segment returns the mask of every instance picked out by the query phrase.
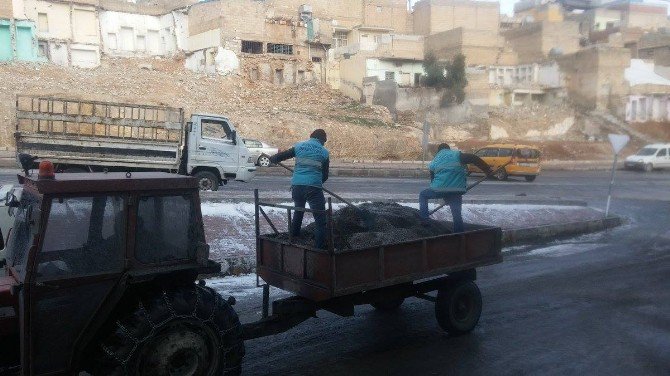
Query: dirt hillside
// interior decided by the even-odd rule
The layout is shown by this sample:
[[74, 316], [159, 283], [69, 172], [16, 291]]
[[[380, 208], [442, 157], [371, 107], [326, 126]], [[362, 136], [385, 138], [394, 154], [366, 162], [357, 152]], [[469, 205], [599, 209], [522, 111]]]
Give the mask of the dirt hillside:
[[131, 103], [141, 103], [183, 107], [186, 113], [198, 112], [221, 114], [230, 118], [244, 137], [257, 138], [282, 148], [287, 148], [297, 141], [306, 138], [314, 128], [324, 128], [329, 134], [328, 147], [335, 156], [380, 159], [415, 159], [420, 153], [420, 136], [415, 129], [395, 125], [387, 108], [362, 106], [323, 85], [308, 84], [279, 87], [268, 83], [252, 82], [233, 76], [226, 77], [197, 74], [183, 69], [183, 62], [170, 60], [103, 59], [103, 66], [90, 70], [68, 68], [42, 64], [0, 64], [0, 146], [13, 148], [15, 98], [16, 94], [32, 94]]

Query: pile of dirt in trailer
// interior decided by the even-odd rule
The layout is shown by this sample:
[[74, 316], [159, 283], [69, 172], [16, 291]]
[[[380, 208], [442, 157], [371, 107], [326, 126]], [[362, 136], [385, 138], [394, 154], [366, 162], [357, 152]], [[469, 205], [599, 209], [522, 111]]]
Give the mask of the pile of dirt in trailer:
[[[434, 220], [422, 221], [418, 210], [395, 203], [378, 202], [358, 204], [359, 210], [346, 206], [333, 213], [333, 222], [334, 244], [336, 250], [360, 249], [396, 243], [421, 238], [448, 234], [453, 231], [450, 223]], [[300, 236], [293, 239], [293, 243], [314, 246], [314, 232], [315, 224], [313, 223], [302, 229]], [[280, 234], [281, 238], [286, 238], [288, 234]]]

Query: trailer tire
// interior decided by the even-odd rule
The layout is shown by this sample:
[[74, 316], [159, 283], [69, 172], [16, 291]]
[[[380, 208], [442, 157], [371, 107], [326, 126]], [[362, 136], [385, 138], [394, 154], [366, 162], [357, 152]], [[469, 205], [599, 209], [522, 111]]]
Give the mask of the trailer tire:
[[437, 299], [435, 305], [435, 314], [440, 327], [452, 335], [460, 335], [465, 334], [473, 330], [476, 326], [481, 315], [482, 307], [481, 291], [473, 281], [466, 280], [456, 281], [453, 285], [438, 290]]
[[209, 171], [200, 171], [192, 175], [197, 179], [200, 191], [217, 191], [219, 188], [219, 178], [213, 173]]
[[406, 298], [399, 298], [395, 299], [380, 301], [372, 303], [371, 304], [374, 308], [380, 311], [392, 311], [398, 309], [403, 303], [405, 299]]
[[92, 349], [91, 363], [89, 367], [94, 375], [155, 375], [188, 374], [207, 376], [237, 375], [241, 374], [241, 365], [245, 350], [242, 338], [242, 328], [236, 312], [224, 299], [210, 288], [193, 285], [193, 286], [173, 288], [140, 300], [136, 308], [122, 317], [113, 317], [107, 331], [99, 336]]

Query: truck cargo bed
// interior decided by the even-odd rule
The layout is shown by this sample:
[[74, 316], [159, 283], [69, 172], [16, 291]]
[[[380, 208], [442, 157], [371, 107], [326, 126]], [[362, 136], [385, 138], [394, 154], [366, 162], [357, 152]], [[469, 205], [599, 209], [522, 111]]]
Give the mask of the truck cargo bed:
[[18, 152], [35, 155], [43, 159], [48, 159], [55, 163], [82, 165], [120, 166], [126, 167], [174, 170], [179, 167], [184, 139], [183, 110], [169, 107], [90, 101], [34, 96], [17, 96], [16, 105], [17, 122], [15, 135]]

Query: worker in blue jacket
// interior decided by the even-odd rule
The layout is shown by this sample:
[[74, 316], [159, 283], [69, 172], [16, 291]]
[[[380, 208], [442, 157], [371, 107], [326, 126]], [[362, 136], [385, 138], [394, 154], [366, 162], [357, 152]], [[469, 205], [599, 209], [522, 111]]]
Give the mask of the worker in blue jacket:
[[474, 164], [489, 176], [492, 176], [493, 172], [488, 164], [476, 155], [463, 153], [451, 150], [448, 144], [443, 143], [438, 146], [438, 152], [428, 166], [430, 171], [431, 181], [430, 188], [424, 190], [419, 194], [420, 208], [420, 217], [426, 221], [429, 217], [428, 200], [439, 198], [444, 199], [451, 209], [453, 220], [453, 231], [456, 233], [463, 232], [464, 228], [462, 216], [462, 196], [466, 191], [466, 164]]
[[[322, 129], [317, 129], [312, 132], [308, 140], [296, 143], [294, 147], [270, 157], [271, 163], [277, 163], [295, 157], [295, 166], [292, 181], [292, 197], [296, 207], [303, 208], [307, 202], [312, 210], [325, 210], [325, 199], [322, 188], [322, 183], [328, 179], [329, 169], [329, 152], [324, 146], [327, 140], [326, 132]], [[325, 212], [313, 213], [316, 226], [315, 231], [315, 248], [326, 249], [326, 232], [327, 222]], [[291, 230], [293, 236], [299, 236], [301, 228], [304, 212], [296, 211], [292, 219]]]

